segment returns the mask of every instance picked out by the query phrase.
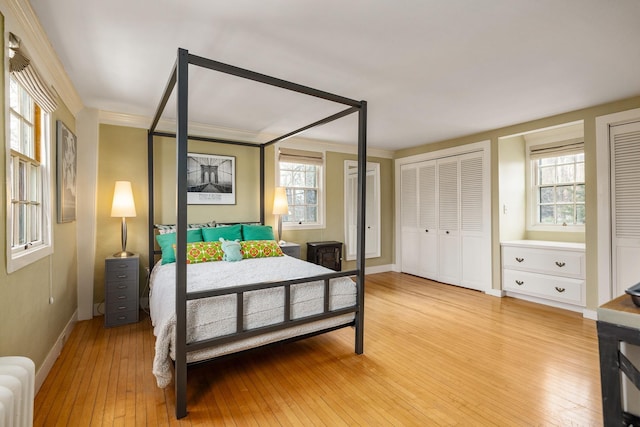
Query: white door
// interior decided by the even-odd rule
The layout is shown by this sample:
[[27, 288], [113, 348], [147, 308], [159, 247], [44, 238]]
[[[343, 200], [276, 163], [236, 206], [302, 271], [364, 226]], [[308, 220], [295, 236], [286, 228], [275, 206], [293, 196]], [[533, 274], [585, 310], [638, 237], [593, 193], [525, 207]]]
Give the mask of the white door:
[[438, 281], [438, 265], [439, 261], [438, 252], [438, 245], [437, 176], [436, 160], [424, 162], [419, 164], [418, 169], [419, 203], [418, 201], [418, 227], [419, 251], [420, 255], [419, 264], [419, 275], [428, 278]]
[[486, 182], [490, 179], [488, 171], [484, 166], [483, 152], [477, 152], [464, 155], [460, 157], [460, 217], [461, 271], [461, 285], [468, 288], [484, 291], [491, 288], [490, 277], [491, 270], [490, 245], [490, 199], [484, 190], [488, 186]]
[[460, 281], [461, 262], [459, 223], [459, 160], [455, 157], [438, 160], [438, 245], [439, 267], [438, 281], [458, 285]]
[[[365, 216], [365, 258], [373, 258], [381, 256], [380, 234], [380, 206], [379, 163], [374, 163], [368, 162], [366, 175]], [[347, 160], [345, 163], [345, 254], [347, 260], [355, 260], [357, 252], [357, 197], [358, 191], [357, 182], [358, 178], [357, 167], [357, 162]]]
[[401, 166], [401, 239], [402, 243], [401, 248], [401, 271], [410, 274], [419, 275], [419, 246], [418, 219], [418, 195], [417, 168], [415, 164]]
[[640, 281], [640, 133], [640, 122], [612, 126], [610, 130], [611, 176], [611, 201], [612, 234], [613, 298], [622, 295], [626, 289]]

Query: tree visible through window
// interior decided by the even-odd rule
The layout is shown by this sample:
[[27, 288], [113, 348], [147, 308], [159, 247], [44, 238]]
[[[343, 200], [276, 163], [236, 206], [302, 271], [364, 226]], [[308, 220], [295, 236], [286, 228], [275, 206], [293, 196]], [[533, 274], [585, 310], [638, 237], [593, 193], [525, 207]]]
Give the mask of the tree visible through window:
[[11, 226], [9, 231], [12, 253], [26, 251], [33, 247], [43, 243], [43, 181], [42, 177], [43, 161], [40, 140], [42, 136], [42, 113], [39, 107], [21, 85], [11, 78], [10, 83], [10, 111], [9, 115], [10, 127], [10, 155], [9, 170], [11, 210], [8, 214], [12, 216]]
[[280, 168], [280, 186], [285, 187], [286, 191], [290, 214], [283, 216], [283, 222], [293, 224], [317, 224], [320, 222], [319, 213], [319, 180], [321, 166], [313, 164], [294, 163], [281, 161], [279, 164]]
[[585, 224], [585, 176], [584, 153], [539, 158], [533, 161], [535, 181], [535, 192], [537, 196], [536, 217], [536, 222], [541, 225], [557, 225], [564, 226]]

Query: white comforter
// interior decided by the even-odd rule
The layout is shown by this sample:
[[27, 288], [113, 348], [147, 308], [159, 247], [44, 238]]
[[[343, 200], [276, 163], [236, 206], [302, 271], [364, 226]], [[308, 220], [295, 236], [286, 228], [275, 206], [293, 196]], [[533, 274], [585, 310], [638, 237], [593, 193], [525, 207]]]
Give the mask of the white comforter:
[[[212, 262], [190, 265], [187, 269], [188, 291], [230, 287], [247, 284], [307, 277], [332, 272], [326, 268], [287, 256], [269, 258], [247, 259], [237, 262]], [[165, 388], [171, 381], [171, 359], [175, 359], [175, 263], [163, 265], [158, 263], [151, 274], [149, 307], [156, 341], [153, 371], [159, 387]], [[232, 295], [189, 301], [187, 307], [187, 342], [231, 334], [236, 331], [236, 295]], [[187, 362], [197, 361], [235, 352], [284, 339], [347, 323], [354, 318], [354, 313], [339, 316], [253, 337], [203, 350], [187, 354]], [[244, 300], [244, 325], [247, 330], [284, 321], [284, 288], [278, 287], [245, 293]], [[291, 318], [295, 319], [323, 312], [324, 288], [321, 281], [291, 286]], [[356, 301], [356, 285], [349, 277], [331, 279], [330, 292], [330, 310], [353, 306]]]

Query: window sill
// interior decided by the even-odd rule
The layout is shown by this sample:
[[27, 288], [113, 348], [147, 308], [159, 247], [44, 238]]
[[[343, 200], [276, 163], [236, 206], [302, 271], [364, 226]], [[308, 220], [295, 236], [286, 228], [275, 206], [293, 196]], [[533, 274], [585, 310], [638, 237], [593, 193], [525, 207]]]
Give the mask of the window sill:
[[585, 226], [574, 226], [576, 225], [571, 226], [553, 225], [535, 225], [527, 227], [527, 231], [535, 232], [539, 231], [542, 232], [577, 233], [585, 233]]
[[324, 224], [320, 224], [319, 223], [315, 224], [283, 224], [282, 227], [283, 230], [301, 230], [320, 229], [324, 229], [326, 228]]
[[52, 254], [53, 253], [53, 249], [51, 245], [40, 245], [34, 248], [11, 255], [7, 260], [7, 273], [12, 273]]

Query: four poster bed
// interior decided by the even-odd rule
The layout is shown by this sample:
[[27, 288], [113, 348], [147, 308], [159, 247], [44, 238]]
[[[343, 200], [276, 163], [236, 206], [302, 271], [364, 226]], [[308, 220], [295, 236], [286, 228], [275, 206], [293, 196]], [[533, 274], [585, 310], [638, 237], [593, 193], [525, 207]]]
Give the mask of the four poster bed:
[[[172, 359], [174, 367], [177, 419], [186, 416], [187, 365], [193, 363], [274, 343], [299, 339], [349, 326], [355, 327], [355, 353], [363, 354], [364, 298], [364, 242], [366, 147], [366, 101], [358, 101], [193, 55], [183, 49], [178, 49], [177, 59], [148, 133], [149, 241], [149, 260], [152, 267], [150, 291], [150, 310], [156, 338], [156, 353], [153, 369], [160, 387], [170, 384]], [[195, 228], [187, 222], [187, 143], [188, 139], [254, 147], [260, 152], [260, 224], [264, 224], [265, 181], [264, 176], [265, 147], [331, 121], [358, 112], [358, 212], [356, 269], [338, 272], [284, 255], [274, 241], [246, 239], [242, 242], [244, 258], [238, 262], [210, 262], [188, 263], [192, 250], [206, 252], [213, 258], [220, 254], [215, 238], [219, 230], [208, 223]], [[188, 74], [189, 64], [349, 106], [345, 110], [265, 143], [257, 143], [191, 136], [187, 134]], [[176, 223], [171, 237], [174, 243], [170, 252], [155, 250], [157, 232], [154, 215], [153, 149], [155, 136], [176, 137], [177, 186]], [[156, 131], [157, 125], [174, 88], [177, 88], [177, 130], [175, 134]], [[237, 227], [246, 238], [251, 226], [238, 224], [229, 227]], [[162, 252], [162, 260], [153, 266], [156, 256]], [[213, 239], [202, 238], [213, 234]], [[176, 261], [167, 260], [174, 255]], [[257, 257], [246, 256], [251, 252]]]

